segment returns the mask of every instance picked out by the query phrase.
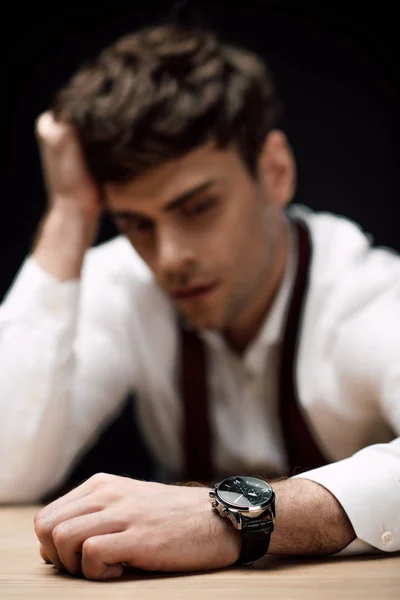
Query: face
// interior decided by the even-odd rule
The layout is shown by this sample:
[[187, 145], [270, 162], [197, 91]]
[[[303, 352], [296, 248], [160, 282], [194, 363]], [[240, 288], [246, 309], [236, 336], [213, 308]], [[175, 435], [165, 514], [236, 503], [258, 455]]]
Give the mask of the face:
[[136, 250], [152, 271], [159, 285], [171, 299], [180, 313], [198, 329], [226, 329], [245, 308], [260, 286], [260, 282], [265, 282], [272, 267], [278, 242], [279, 222], [283, 219], [280, 203], [271, 198], [263, 178], [252, 178], [235, 149], [218, 149], [210, 142], [176, 160], [170, 161], [125, 184], [107, 184], [105, 188], [106, 205], [121, 232], [127, 236]]

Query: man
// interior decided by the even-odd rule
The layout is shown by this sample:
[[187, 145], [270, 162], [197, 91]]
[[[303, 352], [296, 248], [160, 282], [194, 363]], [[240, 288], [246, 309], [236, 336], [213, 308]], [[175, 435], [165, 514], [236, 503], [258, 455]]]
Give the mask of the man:
[[[163, 25], [121, 39], [80, 70], [57, 97], [51, 110], [40, 117], [37, 126], [50, 205], [33, 249], [1, 307], [0, 501], [31, 502], [58, 486], [77, 457], [132, 389], [138, 394], [138, 422], [168, 484], [138, 481], [99, 473], [40, 511], [34, 522], [44, 558], [60, 567], [96, 580], [120, 576], [125, 564], [148, 570], [187, 571], [249, 563], [265, 554], [335, 554], [340, 552], [395, 551], [400, 549], [400, 410], [399, 322], [400, 308], [400, 258], [392, 252], [373, 248], [357, 226], [344, 219], [289, 205], [295, 193], [295, 164], [286, 136], [276, 127], [277, 103], [269, 72], [254, 55], [221, 43], [211, 33]], [[90, 250], [103, 209], [113, 217], [123, 236]], [[221, 484], [213, 493], [213, 511], [207, 487], [170, 484], [186, 477]], [[269, 485], [245, 476], [267, 474]], [[254, 504], [259, 510], [255, 518], [249, 509]]]

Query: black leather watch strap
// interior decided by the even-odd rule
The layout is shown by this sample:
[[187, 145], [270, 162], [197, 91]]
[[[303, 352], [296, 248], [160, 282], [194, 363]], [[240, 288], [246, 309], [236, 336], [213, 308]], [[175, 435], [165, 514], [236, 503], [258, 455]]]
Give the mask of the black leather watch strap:
[[273, 531], [274, 527], [273, 521], [265, 521], [259, 522], [248, 523], [244, 522], [241, 532], [242, 542], [241, 552], [239, 558], [235, 564], [235, 566], [242, 566], [249, 565], [264, 556], [267, 552], [269, 547], [271, 535]]

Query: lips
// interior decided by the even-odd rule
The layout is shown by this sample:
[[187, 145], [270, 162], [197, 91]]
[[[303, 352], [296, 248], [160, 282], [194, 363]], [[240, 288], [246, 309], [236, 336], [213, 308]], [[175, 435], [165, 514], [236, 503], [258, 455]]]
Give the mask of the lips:
[[193, 286], [179, 289], [171, 295], [176, 300], [185, 300], [199, 298], [207, 294], [212, 291], [218, 286], [218, 282], [212, 282], [212, 283], [204, 285]]

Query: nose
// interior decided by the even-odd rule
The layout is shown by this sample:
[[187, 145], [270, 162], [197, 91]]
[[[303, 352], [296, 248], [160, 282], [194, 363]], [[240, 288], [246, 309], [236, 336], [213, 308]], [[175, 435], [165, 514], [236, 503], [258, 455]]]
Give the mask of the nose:
[[160, 273], [165, 277], [169, 279], [188, 275], [191, 267], [194, 263], [194, 251], [190, 244], [187, 236], [183, 232], [171, 227], [167, 227], [158, 230], [157, 251], [157, 267]]

